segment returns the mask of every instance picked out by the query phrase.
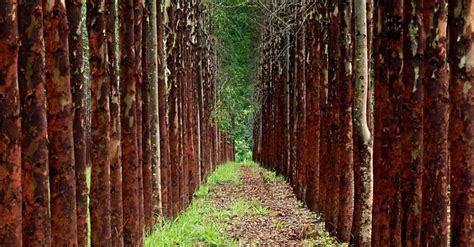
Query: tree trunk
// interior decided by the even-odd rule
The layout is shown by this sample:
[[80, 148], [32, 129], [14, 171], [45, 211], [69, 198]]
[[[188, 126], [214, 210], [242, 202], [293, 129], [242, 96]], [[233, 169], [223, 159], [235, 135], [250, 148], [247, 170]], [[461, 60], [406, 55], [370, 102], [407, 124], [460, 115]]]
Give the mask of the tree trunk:
[[474, 210], [474, 124], [474, 72], [473, 68], [474, 60], [474, 47], [473, 43], [474, 23], [474, 4], [471, 0], [467, 1], [451, 0], [449, 3], [449, 33], [450, 55], [449, 59], [450, 65], [450, 99], [451, 105], [449, 137], [450, 144], [451, 174], [451, 246], [470, 246], [474, 245], [474, 227], [472, 219]]
[[[167, 125], [167, 116], [168, 110], [166, 96], [166, 90], [167, 90], [165, 78], [165, 65], [164, 42], [163, 37], [165, 25], [163, 20], [164, 14], [162, 7], [162, 0], [157, 0], [157, 9], [159, 6], [159, 10], [157, 13], [157, 39], [158, 45], [157, 49], [158, 55], [158, 80], [157, 84], [158, 96], [158, 100], [159, 124], [159, 131], [160, 141], [159, 145], [160, 151], [160, 162], [158, 165], [159, 170], [154, 173], [160, 172], [161, 182], [162, 210], [164, 216], [171, 217], [171, 208], [170, 204], [171, 200], [170, 187], [170, 175], [169, 135]], [[155, 188], [160, 185], [155, 183]], [[154, 199], [155, 201], [157, 195], [155, 194]], [[156, 189], [153, 190], [156, 192]]]
[[112, 246], [120, 247], [124, 245], [123, 234], [123, 218], [122, 195], [122, 180], [121, 147], [120, 143], [121, 137], [120, 112], [120, 94], [119, 89], [116, 48], [117, 49], [116, 37], [116, 0], [106, 0], [105, 4], [105, 8], [107, 12], [107, 22], [106, 26], [107, 38], [107, 42], [110, 82], [110, 93], [109, 97], [110, 111], [110, 152], [109, 156], [110, 160], [111, 214], [111, 224]]
[[353, 103], [352, 66], [352, 38], [351, 34], [352, 20], [352, 0], [343, 0], [339, 2], [340, 43], [341, 55], [339, 60], [340, 64], [339, 67], [340, 75], [338, 83], [338, 95], [337, 99], [340, 117], [339, 122], [340, 127], [338, 137], [339, 141], [338, 148], [340, 159], [339, 167], [336, 176], [340, 176], [340, 185], [338, 197], [339, 202], [337, 235], [338, 239], [344, 242], [348, 242], [350, 238], [354, 205], [354, 184], [353, 161], [353, 152], [352, 107]]
[[142, 93], [143, 87], [142, 54], [142, 32], [144, 0], [134, 0], [134, 46], [135, 54], [134, 58], [136, 87], [135, 95], [136, 93], [137, 136], [138, 164], [138, 186], [139, 217], [140, 243], [142, 242], [143, 228], [145, 219], [144, 212], [144, 204], [143, 181], [143, 125], [142, 121], [143, 111], [143, 102]]
[[95, 246], [106, 246], [111, 244], [110, 207], [110, 162], [109, 158], [110, 148], [110, 135], [109, 131], [110, 119], [110, 107], [109, 103], [110, 89], [108, 71], [108, 61], [106, 33], [106, 25], [105, 0], [91, 0], [87, 2], [87, 24], [89, 36], [89, 45], [91, 80], [91, 112], [92, 116], [91, 125], [92, 136], [91, 157], [91, 180], [90, 203], [91, 233], [91, 243]]
[[327, 1], [323, 1], [321, 9], [321, 25], [320, 46], [321, 44], [320, 55], [321, 62], [320, 81], [321, 86], [320, 99], [321, 116], [320, 123], [320, 171], [320, 192], [319, 197], [320, 205], [319, 209], [324, 218], [325, 222], [327, 222], [328, 216], [328, 184], [329, 158], [328, 154], [329, 142], [328, 138], [329, 134], [328, 99], [328, 82], [329, 80], [328, 73], [328, 14]]
[[409, 246], [416, 246], [420, 245], [421, 217], [421, 200], [423, 145], [423, 62], [424, 45], [423, 34], [423, 2], [414, 0], [416, 1], [406, 2], [404, 9], [404, 38], [404, 66], [403, 70], [404, 76], [404, 87], [402, 95], [402, 106], [403, 110], [401, 121], [402, 128], [401, 133], [402, 148], [403, 152], [402, 175], [403, 182], [401, 188], [401, 201], [403, 210], [401, 217], [402, 244]]
[[449, 95], [448, 69], [446, 61], [447, 25], [447, 5], [445, 0], [439, 0], [424, 3], [424, 28], [426, 37], [425, 58], [424, 65], [425, 69], [424, 74], [424, 124], [423, 183], [422, 190], [423, 194], [422, 203], [422, 227], [421, 244], [432, 246], [446, 246], [448, 233], [447, 208], [448, 137]]
[[[159, 144], [158, 108], [157, 75], [157, 22], [156, 1], [151, 1], [147, 0], [145, 8], [144, 29], [145, 27], [143, 52], [144, 56], [144, 76], [143, 99], [144, 103], [143, 108], [143, 142], [144, 162], [143, 161], [144, 201], [145, 223], [148, 231], [152, 229], [154, 222], [154, 215], [159, 217], [161, 208], [160, 191], [153, 191], [153, 182], [159, 174], [159, 167], [153, 168], [154, 165], [158, 166], [160, 161]], [[160, 179], [156, 183], [160, 184]], [[152, 178], [155, 173], [155, 179]]]
[[355, 135], [359, 150], [357, 150], [360, 164], [354, 167], [359, 175], [360, 184], [355, 185], [360, 189], [355, 191], [358, 193], [357, 200], [353, 203], [358, 204], [359, 210], [354, 211], [353, 237], [355, 246], [371, 246], [372, 214], [373, 192], [372, 193], [373, 181], [372, 152], [371, 141], [371, 134], [368, 127], [367, 118], [368, 86], [370, 82], [368, 71], [368, 52], [366, 0], [355, 0], [354, 4], [355, 20], [355, 52], [354, 75], [355, 79], [354, 116], [354, 127]]
[[[43, 43], [43, 18], [41, 1], [33, 1], [29, 2], [20, 2], [19, 7], [18, 32], [20, 36], [20, 42], [18, 68], [18, 80], [22, 113], [22, 135], [21, 139], [22, 175], [22, 219], [23, 245], [29, 245], [37, 244], [47, 246], [51, 245], [51, 229], [49, 209], [48, 156], [47, 118], [46, 107], [44, 70], [42, 49]], [[2, 101], [1, 106], [6, 107]], [[6, 116], [4, 111], [1, 116]], [[30, 35], [26, 35], [29, 29]]]
[[[321, 90], [320, 77], [321, 61], [319, 60], [321, 43], [319, 38], [321, 34], [320, 23], [321, 19], [317, 15], [317, 10], [321, 9], [313, 5], [307, 25], [307, 36], [308, 56], [307, 60], [309, 61], [306, 66], [307, 80], [306, 100], [307, 106], [306, 131], [305, 135], [308, 140], [307, 144], [304, 149], [307, 149], [307, 161], [308, 171], [306, 203], [311, 210], [319, 210], [319, 188], [320, 178], [319, 174], [320, 168], [320, 131], [321, 123], [320, 98]], [[284, 93], [283, 91], [278, 94]]]
[[0, 177], [2, 181], [0, 184], [0, 218], [2, 219], [0, 223], [0, 246], [22, 246], [22, 206], [21, 153], [21, 129], [20, 106], [20, 96], [18, 82], [18, 22], [16, 12], [18, 6], [16, 0], [0, 0], [0, 21], [0, 53], [4, 57], [0, 62], [0, 106], [0, 135]]
[[326, 226], [330, 233], [335, 233], [338, 224], [339, 204], [338, 198], [340, 185], [339, 169], [340, 167], [340, 151], [338, 148], [339, 117], [340, 113], [337, 104], [338, 92], [337, 88], [339, 81], [340, 73], [339, 75], [340, 67], [339, 60], [341, 56], [341, 50], [339, 46], [340, 39], [338, 7], [337, 2], [330, 2], [328, 8], [329, 27], [328, 42], [328, 51], [330, 51], [328, 58], [328, 76], [329, 80], [328, 85], [328, 103], [327, 107], [329, 124], [328, 131], [328, 157], [327, 184], [326, 194], [327, 192], [327, 199]]
[[403, 86], [402, 68], [403, 50], [402, 40], [403, 28], [402, 24], [403, 12], [403, 2], [399, 1], [378, 2], [376, 27], [378, 27], [374, 52], [375, 62], [375, 120], [374, 143], [374, 199], [372, 244], [377, 246], [390, 244], [396, 246], [401, 246], [401, 203], [400, 199], [401, 173], [401, 143], [399, 129], [401, 118], [400, 98]]
[[139, 193], [138, 182], [139, 176], [138, 155], [137, 136], [136, 91], [137, 89], [136, 84], [134, 60], [134, 23], [133, 0], [120, 0], [120, 16], [122, 21], [120, 21], [120, 47], [121, 51], [120, 66], [120, 91], [121, 133], [122, 163], [122, 167], [123, 181], [122, 185], [124, 230], [124, 245], [131, 246], [140, 242], [141, 234], [139, 223], [139, 205], [138, 201]]
[[[166, 116], [166, 110], [162, 109], [161, 105], [166, 103], [159, 100], [164, 100], [164, 69], [163, 64], [164, 60], [163, 53], [163, 24], [161, 7], [163, 2], [160, 0], [156, 1], [147, 1], [150, 12], [150, 28], [148, 32], [153, 32], [157, 35], [150, 35], [149, 38], [150, 49], [154, 51], [154, 54], [148, 54], [150, 60], [150, 64], [154, 64], [154, 73], [151, 74], [151, 121], [152, 167], [152, 182], [153, 188], [152, 193], [153, 207], [152, 212], [155, 218], [155, 223], [160, 223], [165, 211], [164, 210], [165, 203], [163, 199], [164, 195], [162, 194], [163, 188], [161, 185], [162, 171], [162, 164], [167, 161], [164, 157], [166, 154], [166, 149], [160, 146], [166, 143], [161, 144], [162, 135], [166, 134], [161, 132], [161, 115]], [[164, 132], [166, 132], [166, 122], [163, 122]], [[163, 97], [161, 98], [162, 95], [159, 93], [163, 93]], [[162, 92], [159, 90], [163, 88]]]
[[53, 246], [74, 246], [78, 244], [77, 223], [75, 169], [73, 131], [73, 109], [70, 80], [68, 42], [69, 27], [67, 22], [66, 9], [64, 1], [53, 1], [43, 2], [44, 18], [45, 50], [45, 68], [47, 95], [48, 117], [49, 154], [51, 213], [52, 241]]
[[179, 209], [179, 197], [180, 199], [178, 184], [178, 167], [180, 163], [178, 138], [179, 138], [178, 126], [179, 122], [178, 117], [178, 104], [177, 99], [178, 95], [176, 67], [176, 33], [175, 16], [176, 0], [165, 0], [165, 10], [167, 15], [166, 22], [167, 26], [166, 31], [167, 62], [167, 68], [169, 71], [168, 82], [170, 83], [169, 104], [169, 131], [170, 153], [170, 166], [169, 168], [171, 172], [171, 192], [172, 212], [173, 216], [177, 216]]
[[75, 165], [76, 189], [77, 222], [78, 242], [79, 247], [87, 245], [87, 196], [88, 190], [86, 182], [87, 148], [86, 145], [86, 87], [84, 83], [83, 66], [83, 50], [82, 19], [83, 1], [77, 0], [67, 0], [66, 5], [69, 27], [70, 30], [68, 42], [69, 46], [69, 58], [71, 66], [70, 70], [73, 102], [74, 119], [73, 126], [74, 149]]

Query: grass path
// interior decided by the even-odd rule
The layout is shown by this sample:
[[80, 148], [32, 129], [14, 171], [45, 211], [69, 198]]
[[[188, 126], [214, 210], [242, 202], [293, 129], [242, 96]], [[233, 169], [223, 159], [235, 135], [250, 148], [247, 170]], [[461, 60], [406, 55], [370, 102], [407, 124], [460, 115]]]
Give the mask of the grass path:
[[229, 163], [219, 167], [198, 190], [190, 207], [176, 219], [157, 227], [146, 239], [145, 246], [238, 246], [249, 245], [253, 246], [263, 244], [272, 246], [279, 245], [306, 246], [342, 246], [328, 236], [318, 216], [305, 208], [295, 197], [290, 186], [283, 179], [253, 163], [244, 164], [240, 163]]

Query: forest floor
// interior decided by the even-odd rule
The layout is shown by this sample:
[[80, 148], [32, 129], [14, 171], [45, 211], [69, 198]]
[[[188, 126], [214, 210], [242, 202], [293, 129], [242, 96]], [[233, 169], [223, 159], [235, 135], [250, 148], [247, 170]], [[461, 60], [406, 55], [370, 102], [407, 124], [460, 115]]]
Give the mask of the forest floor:
[[253, 163], [228, 163], [217, 168], [215, 172], [209, 177], [207, 183], [201, 186], [189, 208], [175, 220], [157, 227], [146, 239], [146, 246], [169, 246], [173, 245], [186, 246], [291, 246], [342, 246], [329, 236], [325, 230], [319, 216], [305, 208], [301, 202], [296, 199], [292, 189], [283, 178]]

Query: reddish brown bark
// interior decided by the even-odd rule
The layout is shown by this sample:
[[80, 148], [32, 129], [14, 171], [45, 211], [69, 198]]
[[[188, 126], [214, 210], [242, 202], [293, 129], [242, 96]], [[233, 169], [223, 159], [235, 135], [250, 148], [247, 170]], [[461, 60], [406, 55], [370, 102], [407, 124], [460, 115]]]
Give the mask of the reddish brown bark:
[[143, 85], [142, 56], [142, 34], [143, 12], [144, 0], [134, 0], [134, 52], [135, 79], [136, 83], [136, 105], [137, 139], [138, 161], [138, 186], [139, 218], [140, 238], [142, 238], [143, 232], [142, 234], [145, 219], [144, 212], [143, 176], [143, 130], [142, 119], [143, 111], [142, 107], [143, 103], [142, 95]]
[[404, 87], [402, 95], [402, 104], [403, 114], [401, 120], [401, 137], [403, 154], [402, 173], [401, 201], [403, 209], [401, 219], [402, 244], [408, 246], [420, 246], [421, 220], [421, 201], [422, 171], [423, 149], [423, 66], [424, 37], [423, 26], [423, 7], [422, 2], [414, 0], [415, 1], [406, 2], [404, 8], [404, 24], [403, 28], [404, 34], [404, 50], [403, 54], [404, 58], [404, 65], [403, 69], [404, 77]]
[[[306, 83], [305, 70], [306, 65], [305, 58], [305, 37], [306, 33], [305, 22], [306, 9], [305, 0], [299, 0], [297, 4], [296, 29], [296, 57], [295, 80], [295, 138], [293, 146], [295, 154], [295, 162], [294, 173], [296, 177], [293, 182], [293, 186], [299, 199], [302, 199], [304, 191], [306, 190], [306, 185], [304, 184], [306, 171], [306, 165], [304, 162], [304, 152], [306, 144], [305, 134], [306, 112], [306, 88], [305, 81]], [[270, 117], [274, 114], [271, 108], [273, 106], [273, 102], [269, 102]], [[273, 69], [270, 73], [271, 78], [275, 72]], [[268, 151], [273, 151], [274, 147], [270, 147]], [[270, 130], [270, 134], [274, 131]], [[269, 164], [273, 164], [273, 162], [269, 162]], [[272, 61], [270, 65], [274, 64]], [[270, 47], [271, 50], [274, 47]], [[274, 121], [268, 121], [272, 123]]]
[[337, 230], [337, 235], [338, 239], [344, 242], [348, 242], [350, 238], [354, 205], [354, 190], [353, 155], [352, 107], [353, 103], [352, 66], [352, 43], [351, 38], [352, 16], [352, 0], [339, 1], [340, 44], [341, 53], [339, 69], [338, 94], [337, 100], [340, 113], [339, 124], [340, 126], [338, 136], [339, 145], [338, 150], [340, 158], [336, 176], [340, 176], [340, 185], [338, 197], [339, 201], [339, 206]]
[[339, 81], [340, 73], [339, 75], [340, 65], [339, 60], [341, 56], [341, 50], [339, 46], [340, 38], [338, 9], [337, 2], [330, 2], [328, 8], [329, 25], [328, 36], [328, 63], [328, 103], [327, 108], [329, 125], [328, 128], [328, 149], [327, 153], [328, 157], [328, 165], [326, 173], [327, 179], [326, 189], [327, 199], [326, 226], [330, 233], [334, 233], [337, 230], [338, 220], [339, 200], [338, 199], [340, 184], [340, 151], [338, 147], [339, 119], [340, 114], [338, 105], [337, 104], [338, 92], [337, 88]]
[[77, 245], [77, 225], [76, 192], [75, 170], [73, 138], [73, 110], [70, 80], [68, 42], [68, 37], [69, 31], [66, 14], [66, 7], [62, 1], [43, 1], [44, 19], [45, 49], [45, 69], [47, 94], [48, 116], [49, 153], [51, 213], [52, 241], [53, 246], [72, 246]]
[[449, 135], [450, 146], [451, 180], [451, 246], [470, 246], [474, 245], [474, 227], [473, 223], [474, 205], [474, 130], [474, 90], [472, 89], [474, 78], [473, 62], [474, 14], [474, 3], [470, 0], [466, 1], [452, 0], [449, 3], [449, 35], [450, 53], [449, 58], [451, 75], [450, 78], [450, 101], [451, 105]]
[[106, 0], [105, 7], [107, 14], [106, 30], [107, 36], [108, 64], [110, 90], [109, 100], [110, 116], [110, 155], [110, 189], [111, 219], [112, 246], [120, 247], [124, 245], [123, 234], [123, 219], [122, 196], [122, 182], [121, 147], [120, 143], [121, 137], [120, 112], [120, 101], [116, 49], [117, 45], [116, 40], [117, 36], [116, 31], [116, 0]]
[[187, 179], [188, 157], [185, 152], [188, 145], [187, 146], [186, 128], [184, 127], [186, 114], [186, 110], [185, 87], [186, 87], [185, 68], [185, 40], [184, 34], [185, 30], [185, 25], [184, 4], [182, 0], [177, 0], [176, 11], [176, 63], [177, 85], [177, 114], [178, 121], [177, 128], [178, 156], [179, 162], [177, 167], [178, 169], [178, 194], [179, 192], [178, 206], [179, 214], [185, 207], [185, 200], [187, 193]]
[[424, 245], [437, 246], [446, 246], [448, 233], [447, 208], [448, 137], [449, 96], [448, 87], [448, 69], [446, 61], [447, 26], [447, 5], [445, 0], [424, 2], [424, 28], [426, 36], [426, 41], [424, 67], [424, 124], [423, 183], [422, 190], [423, 194], [422, 203], [422, 226], [421, 243]]
[[139, 193], [138, 183], [139, 179], [138, 151], [137, 140], [137, 125], [136, 102], [136, 97], [135, 93], [137, 89], [135, 74], [134, 57], [134, 48], [133, 44], [134, 40], [134, 26], [133, 0], [120, 0], [120, 14], [121, 20], [127, 20], [120, 22], [120, 27], [119, 31], [121, 55], [120, 62], [120, 88], [121, 136], [122, 160], [122, 168], [123, 180], [122, 185], [124, 230], [124, 245], [131, 246], [140, 243], [141, 233], [139, 223], [139, 205], [138, 201]]
[[177, 52], [176, 47], [175, 9], [177, 4], [175, 0], [172, 0], [165, 6], [168, 18], [166, 33], [167, 61], [167, 68], [170, 72], [168, 79], [170, 85], [169, 100], [168, 98], [169, 106], [169, 131], [170, 153], [170, 165], [169, 169], [171, 172], [171, 184], [172, 212], [173, 216], [177, 216], [179, 209], [179, 197], [180, 199], [178, 184], [178, 166], [180, 165], [179, 148], [178, 138], [179, 138], [178, 126], [179, 122], [178, 115], [178, 104], [177, 100], [178, 94], [177, 82], [176, 57]]
[[91, 243], [95, 246], [106, 246], [111, 245], [110, 205], [110, 162], [109, 158], [110, 148], [110, 134], [109, 130], [110, 120], [110, 106], [109, 102], [110, 90], [108, 71], [108, 55], [106, 35], [106, 15], [104, 7], [106, 0], [92, 0], [87, 2], [87, 25], [89, 36], [89, 45], [91, 80], [91, 125], [92, 135], [91, 158], [91, 180], [90, 203], [91, 235]]
[[74, 118], [73, 127], [74, 149], [76, 188], [77, 222], [78, 242], [79, 247], [87, 245], [87, 188], [85, 171], [87, 162], [86, 147], [86, 87], [84, 83], [83, 68], [83, 50], [82, 21], [82, 13], [83, 1], [79, 0], [67, 0], [66, 5], [69, 27], [70, 31], [68, 40], [69, 48], [69, 58], [71, 66], [70, 70], [71, 76], [71, 84], [72, 90]]
[[0, 53], [5, 58], [0, 61], [0, 106], [0, 135], [0, 181], [0, 218], [2, 219], [0, 223], [0, 246], [22, 246], [22, 221], [21, 158], [21, 129], [20, 106], [20, 97], [18, 83], [18, 51], [19, 47], [18, 36], [18, 22], [16, 12], [18, 6], [16, 0], [2, 0], [0, 3], [1, 8], [0, 11]]
[[164, 216], [171, 217], [172, 213], [170, 203], [171, 203], [170, 182], [170, 165], [169, 142], [169, 135], [166, 121], [168, 110], [166, 96], [165, 68], [164, 39], [163, 35], [164, 31], [163, 14], [161, 6], [163, 1], [159, 0], [157, 2], [157, 8], [159, 5], [159, 10], [157, 14], [157, 28], [158, 36], [157, 34], [158, 46], [157, 50], [158, 54], [158, 94], [159, 116], [160, 147], [161, 158], [160, 156], [161, 181], [161, 191], [163, 212]]
[[325, 1], [321, 9], [321, 15], [322, 17], [320, 41], [321, 46], [320, 55], [321, 60], [320, 81], [321, 86], [320, 99], [321, 116], [320, 131], [320, 186], [320, 192], [319, 197], [320, 205], [319, 209], [323, 216], [326, 223], [328, 218], [328, 177], [329, 165], [328, 146], [329, 142], [328, 138], [329, 134], [328, 99], [328, 45], [328, 18], [327, 20], [328, 12], [327, 4]]
[[377, 246], [389, 244], [396, 246], [401, 245], [401, 204], [400, 199], [401, 147], [399, 129], [401, 118], [400, 100], [403, 82], [401, 73], [403, 55], [402, 34], [403, 2], [397, 1], [379, 2], [377, 8], [377, 23], [376, 42], [374, 50], [375, 64], [375, 106], [374, 161], [374, 195], [372, 244]]
[[308, 56], [307, 60], [311, 62], [306, 65], [307, 80], [306, 101], [307, 105], [306, 132], [305, 134], [309, 140], [305, 148], [307, 151], [308, 168], [307, 191], [306, 200], [308, 207], [312, 210], [319, 210], [319, 188], [320, 178], [319, 174], [320, 164], [320, 128], [321, 124], [320, 109], [320, 95], [321, 91], [320, 80], [320, 74], [321, 64], [319, 59], [320, 53], [320, 41], [319, 36], [321, 33], [319, 19], [316, 15], [316, 8], [315, 5], [313, 11], [307, 24], [307, 36]]
[[18, 72], [18, 79], [22, 112], [22, 144], [21, 148], [22, 166], [22, 223], [23, 245], [51, 245], [51, 229], [49, 209], [48, 157], [47, 122], [45, 90], [45, 83], [42, 51], [43, 37], [43, 18], [41, 1], [21, 2], [19, 8], [18, 30], [21, 44], [19, 51]]
[[[152, 184], [152, 160], [151, 125], [151, 91], [151, 73], [155, 73], [151, 70], [156, 70], [156, 64], [151, 64], [148, 58], [148, 53], [155, 53], [156, 51], [151, 47], [152, 45], [148, 43], [148, 35], [152, 35], [152, 31], [150, 31], [150, 13], [151, 9], [147, 8], [143, 8], [143, 28], [144, 30], [142, 39], [143, 71], [142, 100], [142, 150], [143, 154], [142, 161], [143, 200], [143, 213], [144, 221], [143, 223], [146, 231], [152, 230], [153, 222], [153, 214], [152, 205], [153, 201], [152, 197], [153, 193]], [[145, 7], [149, 7], [148, 3]]]

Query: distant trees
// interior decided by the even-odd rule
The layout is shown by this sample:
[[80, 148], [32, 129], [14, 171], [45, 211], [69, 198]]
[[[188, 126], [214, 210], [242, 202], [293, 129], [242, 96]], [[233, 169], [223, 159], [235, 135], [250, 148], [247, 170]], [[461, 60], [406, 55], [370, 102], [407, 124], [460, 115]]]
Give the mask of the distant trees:
[[[297, 195], [312, 209], [322, 213], [328, 230], [342, 241], [349, 241], [357, 246], [410, 245], [462, 246], [474, 243], [472, 229], [467, 220], [473, 204], [468, 195], [472, 188], [472, 171], [469, 167], [470, 147], [469, 128], [472, 124], [472, 78], [468, 61], [471, 53], [472, 39], [471, 17], [472, 5], [470, 1], [353, 1], [340, 0], [312, 2], [304, 1], [266, 1], [263, 5], [263, 19], [258, 92], [261, 110], [255, 114], [254, 135], [254, 159], [286, 176], [292, 184]], [[448, 203], [452, 209], [448, 216]], [[374, 23], [372, 32], [372, 14]]]

